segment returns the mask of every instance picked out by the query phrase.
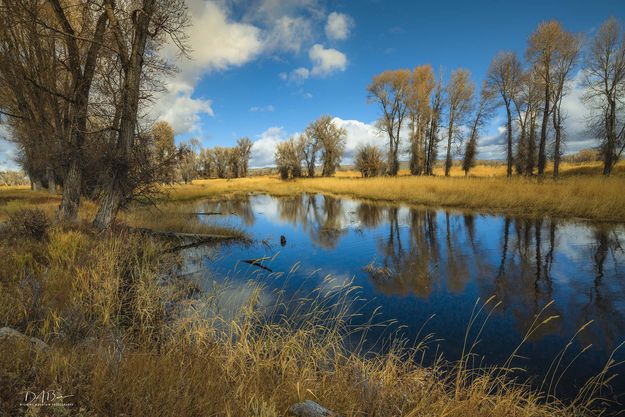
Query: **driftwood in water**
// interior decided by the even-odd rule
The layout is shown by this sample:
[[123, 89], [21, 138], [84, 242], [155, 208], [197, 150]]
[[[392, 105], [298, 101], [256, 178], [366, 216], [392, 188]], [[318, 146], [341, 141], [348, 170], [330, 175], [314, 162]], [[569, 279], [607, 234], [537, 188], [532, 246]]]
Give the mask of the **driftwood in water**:
[[247, 263], [251, 265], [253, 265], [270, 272], [273, 272], [273, 270], [263, 265], [262, 266], [262, 261], [269, 259], [271, 259], [268, 257], [264, 257], [260, 258], [247, 260], [242, 260], [242, 262]]
[[144, 228], [134, 228], [133, 230], [141, 233], [167, 239], [174, 239], [186, 242], [178, 246], [176, 246], [170, 249], [172, 251], [180, 250], [211, 243], [238, 240], [244, 240], [243, 238], [236, 236], [227, 236], [215, 234], [187, 233], [180, 232], [162, 231]]
[[339, 415], [331, 411], [311, 400], [307, 400], [293, 405], [288, 409], [288, 414], [292, 416], [299, 417], [339, 417]]

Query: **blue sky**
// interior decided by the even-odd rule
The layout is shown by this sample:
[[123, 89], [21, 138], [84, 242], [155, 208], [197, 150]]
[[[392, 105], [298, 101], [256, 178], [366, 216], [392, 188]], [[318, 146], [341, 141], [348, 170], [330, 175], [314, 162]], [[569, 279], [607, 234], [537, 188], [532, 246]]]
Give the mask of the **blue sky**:
[[[168, 84], [169, 90], [154, 103], [152, 116], [170, 121], [174, 125], [178, 141], [196, 137], [207, 147], [232, 145], [240, 136], [249, 136], [255, 143], [255, 157], [251, 164], [258, 166], [270, 164], [276, 142], [303, 130], [308, 123], [324, 113], [337, 117], [336, 121], [348, 130], [347, 160], [359, 144], [369, 142], [385, 145], [384, 137], [378, 135], [373, 125], [380, 112], [375, 105], [367, 103], [366, 87], [374, 75], [386, 69], [408, 68], [429, 63], [436, 69], [441, 66], [448, 72], [457, 67], [469, 68], [478, 87], [493, 56], [500, 50], [514, 50], [523, 56], [528, 36], [542, 20], [557, 19], [569, 30], [590, 36], [608, 16], [616, 16], [622, 23], [625, 16], [625, 4], [620, 0], [572, 1], [383, 1], [379, 0], [343, 1], [298, 0], [188, 0], [192, 25], [188, 36], [192, 59], [177, 60], [180, 71]], [[574, 89], [567, 99], [569, 151], [575, 151], [592, 143], [583, 135], [583, 109], [579, 102], [582, 90]], [[480, 158], [498, 158], [502, 156], [500, 129], [504, 119], [496, 116], [486, 130], [480, 149]], [[163, 54], [173, 58], [174, 52], [166, 47]], [[8, 159], [10, 153], [0, 151], [0, 159]]]

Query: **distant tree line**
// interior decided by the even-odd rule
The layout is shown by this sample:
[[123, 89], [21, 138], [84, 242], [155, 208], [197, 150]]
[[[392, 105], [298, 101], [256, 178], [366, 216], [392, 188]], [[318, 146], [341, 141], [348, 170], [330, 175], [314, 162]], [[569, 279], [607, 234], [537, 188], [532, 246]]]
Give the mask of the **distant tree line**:
[[[385, 167], [386, 175], [398, 175], [402, 135], [407, 136], [406, 150], [410, 156], [409, 168], [412, 175], [432, 175], [440, 141], [445, 140], [445, 176], [450, 175], [454, 154], [463, 153], [462, 167], [467, 175], [475, 163], [479, 141], [486, 123], [498, 106], [506, 110], [505, 151], [508, 176], [512, 176], [515, 169], [518, 174], [544, 176], [548, 160], [553, 161], [553, 176], [557, 179], [566, 144], [564, 122], [567, 116], [562, 107], [564, 98], [569, 94], [577, 70], [581, 70], [585, 92], [583, 101], [588, 112], [588, 134], [597, 140], [605, 175], [609, 175], [625, 149], [625, 34], [616, 19], [610, 17], [599, 29], [594, 37], [584, 47], [581, 36], [567, 31], [556, 21], [542, 22], [529, 38], [524, 63], [511, 51], [498, 53], [493, 59], [479, 94], [468, 70], [460, 68], [453, 71], [445, 84], [442, 69], [437, 78], [430, 65], [417, 66], [414, 70], [404, 69], [385, 71], [375, 76], [368, 88], [369, 101], [378, 105], [382, 113], [376, 126], [387, 135], [388, 143]], [[361, 150], [360, 166], [372, 154], [371, 149]]]
[[193, 139], [188, 142], [182, 142], [179, 149], [181, 154], [181, 158], [176, 171], [181, 180], [187, 183], [196, 178], [238, 178], [248, 176], [249, 164], [252, 148], [252, 142], [248, 137], [238, 139], [236, 147], [228, 147], [201, 148], [198, 139]]

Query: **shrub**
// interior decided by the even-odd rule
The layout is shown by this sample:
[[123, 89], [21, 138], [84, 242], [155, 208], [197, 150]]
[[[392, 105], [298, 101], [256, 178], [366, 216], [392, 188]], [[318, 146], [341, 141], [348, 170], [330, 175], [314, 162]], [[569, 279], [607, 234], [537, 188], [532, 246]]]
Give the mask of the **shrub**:
[[41, 240], [47, 238], [48, 230], [50, 226], [50, 223], [44, 211], [40, 209], [20, 209], [10, 215], [7, 223], [9, 232], [10, 235], [16, 237], [26, 237]]
[[366, 145], [358, 149], [355, 160], [355, 166], [358, 171], [360, 171], [363, 177], [371, 177], [380, 175], [384, 170], [384, 160], [382, 152], [378, 147], [371, 145]]

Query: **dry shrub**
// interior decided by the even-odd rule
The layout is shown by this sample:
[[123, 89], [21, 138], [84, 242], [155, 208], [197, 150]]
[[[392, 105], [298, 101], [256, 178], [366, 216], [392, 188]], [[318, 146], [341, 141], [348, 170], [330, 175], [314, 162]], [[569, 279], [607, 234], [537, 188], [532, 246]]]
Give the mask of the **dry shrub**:
[[42, 240], [47, 237], [50, 226], [50, 222], [44, 211], [38, 208], [33, 208], [31, 209], [21, 209], [11, 214], [7, 222], [8, 232], [14, 237], [19, 237], [30, 238], [38, 240]]

